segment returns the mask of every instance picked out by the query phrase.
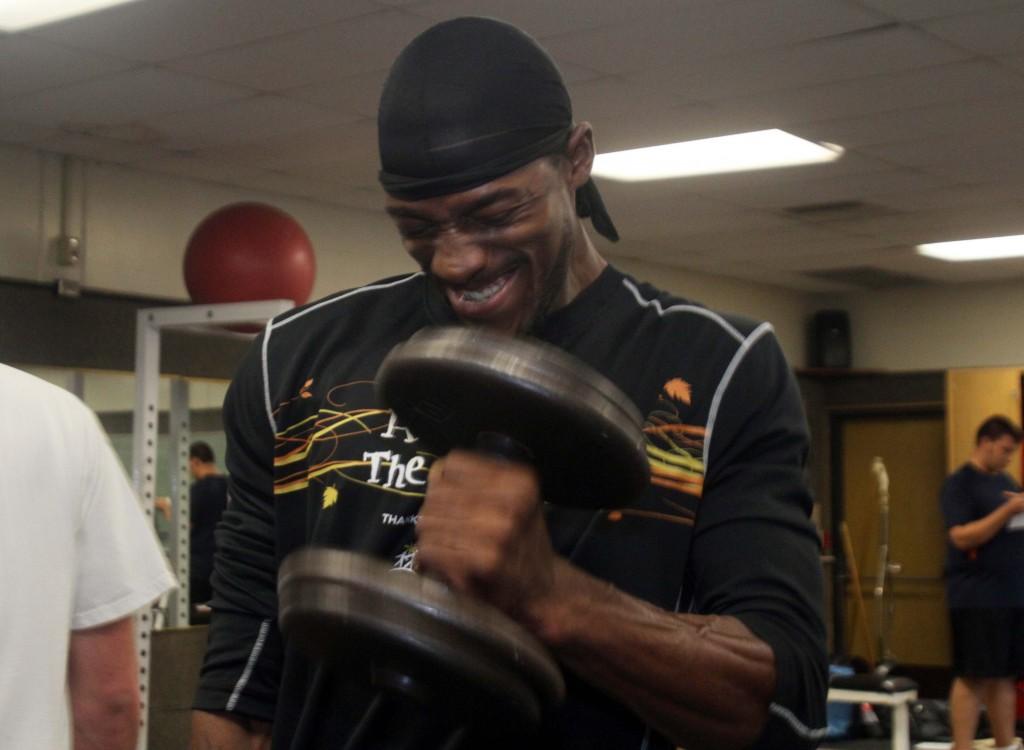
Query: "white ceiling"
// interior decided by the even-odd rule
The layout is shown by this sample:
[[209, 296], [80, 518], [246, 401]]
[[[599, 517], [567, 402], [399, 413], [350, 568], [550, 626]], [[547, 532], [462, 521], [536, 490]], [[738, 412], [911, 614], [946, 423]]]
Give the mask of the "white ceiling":
[[[846, 156], [833, 164], [643, 184], [601, 183], [606, 200], [624, 240], [609, 252], [804, 290], [825, 291], [911, 282], [950, 283], [1024, 277], [1024, 260], [952, 265], [914, 255], [915, 243], [1024, 232], [1024, 0], [142, 0], [88, 16], [0, 37], [0, 141], [373, 210], [383, 202], [376, 180], [375, 105], [388, 65], [405, 43], [436, 20], [464, 14], [489, 15], [516, 23], [540, 39], [561, 66], [571, 89], [577, 119], [593, 122], [599, 149], [608, 150], [774, 127], [847, 147]], [[795, 207], [835, 203], [830, 210], [794, 211]]]

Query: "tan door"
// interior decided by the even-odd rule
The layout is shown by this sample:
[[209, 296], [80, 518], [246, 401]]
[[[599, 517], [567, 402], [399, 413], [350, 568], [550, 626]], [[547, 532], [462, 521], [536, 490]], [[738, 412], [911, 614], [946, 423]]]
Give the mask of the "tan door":
[[[871, 639], [877, 660], [887, 657], [903, 665], [949, 666], [949, 635], [942, 572], [946, 545], [938, 493], [946, 473], [946, 442], [944, 418], [936, 415], [907, 415], [903, 416], [856, 416], [841, 420], [844, 510], [859, 571], [868, 632], [857, 623], [853, 584], [847, 584], [845, 638], [850, 654], [868, 658], [867, 639]], [[871, 461], [880, 456], [888, 474], [889, 528], [889, 559], [901, 569], [887, 578], [889, 619], [885, 644], [888, 654], [880, 654], [879, 610], [875, 594], [878, 568], [881, 519], [880, 489]]]
[[[975, 434], [982, 421], [995, 414], [1001, 414], [1019, 423], [1021, 415], [1021, 368], [967, 368], [950, 370], [946, 373], [946, 404], [948, 447], [947, 468], [951, 472], [968, 460], [975, 443]], [[1017, 481], [1021, 482], [1021, 466], [1018, 460], [1014, 460], [1007, 470]]]

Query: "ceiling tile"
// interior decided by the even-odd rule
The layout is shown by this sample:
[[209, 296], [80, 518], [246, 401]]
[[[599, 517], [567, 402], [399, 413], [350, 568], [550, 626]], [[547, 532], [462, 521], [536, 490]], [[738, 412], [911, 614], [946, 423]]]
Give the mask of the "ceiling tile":
[[[1024, 51], [1019, 45], [1023, 0], [614, 0], [223, 0], [148, 0], [16, 35], [0, 35], [0, 142], [131, 165], [135, 169], [240, 187], [326, 212], [349, 206], [352, 228], [332, 262], [369, 268], [370, 262], [357, 254], [363, 235], [394, 237], [380, 209], [375, 119], [379, 91], [394, 56], [408, 40], [435, 20], [463, 12], [508, 18], [541, 37], [565, 72], [578, 118], [592, 121], [601, 151], [772, 127], [847, 146], [846, 156], [832, 164], [630, 185], [599, 181], [610, 210], [625, 239], [618, 246], [594, 240], [609, 252], [802, 291], [841, 291], [847, 287], [804, 276], [801, 271], [867, 266], [952, 283], [1021, 273], [1021, 264], [945, 264], [916, 256], [909, 245], [926, 240], [1024, 231]], [[794, 204], [860, 200], [869, 208], [840, 214], [793, 216], [783, 210]]]
[[165, 155], [158, 145], [146, 143], [135, 143], [83, 133], [74, 133], [60, 132], [38, 142], [37, 148], [44, 151], [71, 155], [93, 160], [115, 164], [131, 164], [146, 159]]
[[886, 196], [885, 204], [901, 211], [926, 211], [930, 210], [965, 211], [992, 206], [1016, 205], [1018, 209], [1024, 211], [1024, 183], [1014, 187], [1003, 182], [977, 185], [954, 185], [929, 190], [909, 191], [902, 193], [893, 193]]
[[365, 117], [376, 117], [380, 97], [388, 72], [385, 68], [359, 75], [287, 90], [282, 92], [283, 96], [316, 104], [333, 111], [356, 114]]
[[706, 270], [710, 273], [715, 273], [737, 279], [742, 279], [759, 284], [768, 284], [782, 288], [807, 292], [826, 293], [842, 293], [856, 290], [853, 286], [826, 282], [809, 277], [800, 273], [771, 266], [764, 266], [745, 262], [741, 263], [720, 264], [709, 266]]
[[850, 222], [834, 222], [829, 224], [830, 228], [862, 236], [878, 238], [888, 244], [902, 244], [915, 245], [920, 243], [1015, 234], [1024, 234], [1024, 214], [1018, 206], [1000, 206], [979, 208], [972, 211], [954, 211], [932, 210]]
[[379, 190], [379, 165], [376, 150], [368, 150], [364, 153], [334, 160], [322, 160], [315, 163], [311, 162], [283, 167], [280, 171], [321, 181], [347, 185], [354, 188]]
[[961, 15], [923, 22], [922, 27], [930, 33], [968, 50], [981, 54], [992, 55], [1021, 54], [1024, 50], [1024, 8], [1018, 3], [1014, 6], [981, 13]]
[[665, 12], [644, 17], [638, 14], [635, 22], [585, 32], [569, 34], [546, 40], [545, 45], [554, 56], [608, 73], [625, 73], [668, 64], [675, 60], [694, 60], [711, 58], [792, 44], [871, 27], [883, 21], [878, 15], [840, 0], [816, 0], [812, 4], [799, 0], [778, 0], [769, 4], [757, 0], [730, 0], [726, 2], [675, 5]]
[[148, 116], [210, 105], [232, 99], [240, 99], [251, 95], [250, 90], [189, 76], [151, 68], [140, 68], [72, 85], [15, 98], [4, 103], [0, 109], [0, 116], [47, 126], [75, 128], [128, 121]]
[[1024, 73], [1024, 54], [1018, 54], [1016, 55], [1010, 55], [997, 58], [998, 63], [1007, 67], [1010, 69], [1019, 73]]
[[950, 183], [965, 183], [982, 184], [997, 180], [1009, 180], [1018, 179], [1024, 170], [1024, 154], [1004, 154], [988, 151], [988, 152], [943, 163], [922, 166], [921, 170], [934, 175]]
[[231, 185], [245, 186], [248, 180], [252, 180], [262, 174], [261, 170], [251, 164], [247, 165], [212, 159], [208, 157], [198, 157], [187, 154], [172, 154], [168, 153], [139, 159], [133, 162], [132, 167], [147, 171], [197, 179]]
[[995, 98], [910, 108], [839, 120], [830, 120], [791, 127], [794, 133], [813, 140], [825, 140], [853, 148], [868, 145], [898, 142], [969, 132], [981, 133], [1006, 129], [1008, 125], [1024, 125], [1024, 97], [1017, 95]]
[[308, 177], [276, 172], [266, 172], [246, 181], [249, 187], [314, 199], [335, 205], [341, 205], [375, 213], [382, 216], [383, 212], [384, 195], [380, 189], [356, 189], [335, 182], [316, 180]]
[[264, 168], [285, 171], [291, 171], [299, 167], [320, 165], [326, 163], [345, 163], [362, 161], [375, 167], [377, 158], [376, 123], [371, 120], [362, 120], [351, 124], [326, 126], [247, 143], [208, 148], [205, 152], [217, 158], [260, 164]]
[[[683, 241], [689, 235], [742, 228], [763, 229], [788, 225], [787, 219], [770, 212], [738, 208], [722, 202], [696, 196], [648, 189], [640, 193], [619, 191], [606, 182], [601, 188], [605, 202], [621, 236], [626, 238], [651, 241], [674, 237]], [[632, 191], [638, 190], [636, 186], [631, 186]]]
[[771, 120], [759, 119], [744, 120], [734, 119], [727, 120], [717, 116], [704, 105], [689, 105], [677, 106], [655, 112], [638, 103], [636, 111], [644, 113], [644, 117], [631, 116], [625, 113], [616, 117], [591, 117], [583, 109], [579, 118], [589, 120], [594, 127], [596, 143], [599, 153], [655, 145], [707, 138], [740, 132], [748, 132], [773, 127], [778, 123]]
[[711, 102], [709, 106], [719, 119], [743, 121], [757, 120], [783, 125], [852, 117], [934, 104], [956, 102], [1024, 92], [1024, 78], [988, 61], [970, 61], [864, 78], [820, 86], [783, 91], [759, 93], [732, 100]]
[[1013, 5], [1020, 0], [860, 0], [863, 5], [876, 9], [901, 20], [917, 20], [958, 15], [974, 11], [980, 11]]
[[225, 102], [209, 107], [148, 119], [144, 122], [162, 135], [161, 142], [174, 149], [198, 149], [221, 145], [232, 145], [248, 143], [274, 136], [282, 136], [316, 127], [324, 127], [330, 124], [340, 127], [360, 119], [357, 115], [347, 115], [330, 112], [316, 105], [273, 95], [258, 95], [239, 101]]
[[843, 202], [862, 202], [870, 204], [887, 205], [884, 198], [892, 194], [912, 193], [937, 187], [940, 183], [937, 178], [907, 169], [898, 169], [879, 172], [830, 176], [826, 178], [776, 183], [771, 186], [738, 186], [720, 197], [732, 203], [758, 209], [781, 210], [803, 205]]
[[794, 166], [786, 168], [749, 171], [700, 176], [684, 179], [688, 190], [699, 195], [711, 196], [719, 200], [728, 201], [732, 192], [737, 189], [770, 191], [778, 189], [781, 185], [817, 180], [841, 179], [847, 175], [879, 173], [888, 170], [893, 167], [880, 159], [849, 151], [835, 162]]
[[685, 102], [713, 101], [856, 79], [937, 65], [964, 59], [969, 54], [914, 29], [896, 27], [804, 43], [784, 48], [722, 58], [710, 56], [698, 61], [682, 61], [662, 66], [627, 77], [629, 83], [645, 81], [647, 86], [661, 86], [663, 91]]
[[365, 14], [379, 8], [370, 0], [287, 0], [216, 0], [146, 0], [125, 5], [52, 24], [29, 32], [31, 36], [62, 42], [75, 47], [146, 62], [155, 62], [179, 58], [242, 44]]
[[[17, 95], [70, 84], [133, 67], [133, 63], [102, 55], [78, 51], [53, 43], [20, 35], [0, 36], [0, 100]], [[4, 110], [0, 104], [0, 114]]]
[[0, 118], [0, 143], [27, 145], [33, 145], [41, 143], [59, 133], [56, 129], [42, 127], [36, 124], [19, 122]]
[[947, 262], [922, 256], [910, 251], [878, 262], [879, 266], [895, 272], [907, 273], [939, 283], [948, 284], [988, 282], [1003, 282], [1016, 278], [1024, 278], [1024, 260], [1020, 259], [988, 261], [973, 263], [963, 263]]
[[382, 11], [343, 22], [326, 25], [253, 43], [166, 63], [171, 68], [266, 91], [279, 91], [327, 81], [341, 79], [388, 68], [404, 45], [431, 24], [426, 20], [400, 11]]
[[[665, 96], [659, 87], [641, 81], [627, 82], [617, 77], [606, 77], [581, 83], [569, 87], [574, 115], [577, 119], [586, 120], [596, 124], [608, 119], [625, 118], [635, 123], [654, 120], [683, 121], [687, 118], [687, 109], [703, 110], [704, 105], [685, 105], [670, 96]], [[645, 117], [637, 118], [642, 113]]]
[[1004, 127], [997, 129], [980, 131], [965, 129], [955, 134], [925, 138], [914, 138], [895, 143], [862, 146], [860, 151], [892, 163], [924, 169], [939, 166], [978, 164], [997, 166], [1004, 163], [1007, 167], [1018, 166], [1024, 167], [1024, 132], [1019, 127]]
[[[382, 68], [364, 74], [280, 91], [283, 96], [313, 103], [337, 112], [352, 113], [365, 117], [376, 117], [381, 93], [389, 70]], [[559, 65], [564, 79], [571, 89], [573, 84], [593, 80], [601, 75], [592, 70], [570, 64]]]
[[832, 244], [806, 245], [801, 247], [800, 252], [788, 254], [767, 254], [759, 258], [751, 258], [750, 263], [760, 267], [772, 267], [781, 270], [798, 272], [835, 270], [847, 268], [876, 267], [893, 270], [890, 265], [893, 258], [913, 254], [913, 249], [905, 245], [888, 245], [876, 240], [862, 239], [862, 245], [837, 252]]
[[[766, 263], [812, 256], [845, 257], [877, 246], [876, 239], [848, 235], [825, 227], [789, 222], [776, 228], [757, 232], [724, 232], [691, 237], [687, 240], [696, 251], [730, 260], [760, 260]], [[791, 263], [784, 267], [798, 268], [800, 263]]]
[[639, 18], [655, 16], [662, 17], [667, 13], [677, 12], [681, 9], [713, 4], [724, 5], [723, 0], [632, 0], [628, 2], [617, 2], [586, 0], [559, 0], [555, 3], [548, 0], [432, 0], [412, 7], [410, 11], [436, 21], [467, 15], [482, 16], [500, 19], [516, 25], [538, 39], [558, 35], [607, 27], [619, 28], [634, 22]]

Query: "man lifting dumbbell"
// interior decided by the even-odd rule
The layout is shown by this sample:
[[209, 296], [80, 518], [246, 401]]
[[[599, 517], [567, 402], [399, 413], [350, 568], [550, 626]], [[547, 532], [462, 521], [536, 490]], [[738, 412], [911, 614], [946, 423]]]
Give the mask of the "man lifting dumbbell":
[[[589, 176], [595, 149], [589, 124], [574, 124], [567, 93], [555, 66], [533, 40], [507, 24], [481, 19], [459, 19], [437, 25], [413, 41], [398, 58], [386, 83], [379, 114], [381, 181], [388, 195], [387, 207], [421, 272], [344, 292], [272, 320], [238, 373], [225, 404], [232, 502], [219, 537], [210, 640], [196, 705], [193, 747], [247, 747], [270, 734], [280, 748], [345, 747], [374, 711], [376, 693], [331, 662], [312, 659], [278, 629], [277, 572], [285, 556], [309, 544], [385, 560], [398, 577], [415, 567], [492, 606], [546, 647], [565, 670], [566, 700], [543, 716], [538, 736], [517, 746], [562, 748], [811, 747], [824, 732], [825, 658], [818, 549], [801, 472], [808, 439], [796, 386], [768, 325], [723, 317], [629, 278], [607, 264], [586, 235], [580, 216], [612, 240], [617, 233]], [[375, 394], [373, 379], [386, 354], [425, 327], [460, 323], [538, 339], [574, 355], [620, 389], [638, 408], [652, 481], [636, 498], [595, 508], [548, 505], [544, 480], [530, 464], [496, 458], [478, 450], [456, 450], [441, 458]], [[477, 747], [472, 731], [460, 747]]]

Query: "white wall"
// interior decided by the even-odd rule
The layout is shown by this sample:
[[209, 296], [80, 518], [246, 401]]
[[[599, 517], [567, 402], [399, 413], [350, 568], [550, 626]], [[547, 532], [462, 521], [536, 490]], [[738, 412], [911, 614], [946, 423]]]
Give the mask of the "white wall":
[[[181, 267], [185, 245], [192, 230], [209, 212], [240, 199], [270, 202], [295, 216], [309, 234], [317, 253], [318, 272], [313, 298], [413, 268], [401, 250], [395, 230], [383, 213], [341, 208], [313, 201], [232, 187], [211, 182], [154, 174], [110, 164], [86, 162], [81, 170], [81, 186], [69, 217], [84, 239], [83, 285], [93, 289], [180, 299], [186, 298]], [[614, 247], [607, 247], [611, 260], [626, 272], [713, 308], [771, 321], [792, 364], [805, 363], [805, 322], [813, 310], [838, 307], [850, 311], [854, 367], [906, 370], [975, 366], [1016, 366], [1024, 362], [1024, 281], [914, 288], [823, 297], [644, 262], [614, 257]], [[0, 146], [0, 277], [49, 282], [59, 274], [53, 240], [59, 234], [61, 206], [61, 157], [11, 146]]]
[[341, 208], [312, 201], [138, 171], [110, 165], [90, 164], [86, 174], [86, 239], [89, 255], [84, 283], [91, 288], [110, 290], [129, 290], [140, 294], [186, 298], [181, 266], [187, 241], [195, 226], [212, 211], [224, 205], [243, 200], [256, 200], [270, 203], [291, 214], [305, 229], [314, 247], [318, 266], [313, 299], [334, 291], [409, 270], [410, 266], [397, 244], [395, 231], [384, 214]]
[[[395, 231], [383, 213], [340, 208], [312, 201], [195, 180], [145, 172], [110, 164], [86, 162], [82, 171], [81, 225], [73, 228], [83, 239], [82, 284], [92, 289], [182, 299], [187, 297], [181, 270], [185, 247], [192, 230], [210, 212], [229, 203], [250, 199], [271, 203], [293, 215], [308, 233], [316, 251], [318, 270], [313, 297], [411, 269], [397, 243]], [[60, 230], [60, 158], [54, 155], [0, 145], [0, 277], [49, 282], [58, 274], [53, 243]]]
[[[75, 371], [65, 368], [34, 366], [19, 366], [23, 370], [74, 393], [79, 387], [82, 400], [95, 411], [102, 413], [109, 412], [132, 412], [135, 407], [135, 381], [133, 373], [95, 370]], [[191, 410], [220, 409], [227, 391], [227, 381], [198, 378], [189, 378], [189, 405]], [[170, 409], [170, 394], [171, 376], [162, 376], [160, 380], [158, 390], [158, 405], [162, 412]], [[76, 385], [75, 374], [81, 375], [81, 383]]]
[[847, 309], [850, 316], [853, 364], [858, 368], [880, 368], [897, 370], [945, 369], [955, 367], [991, 366], [1020, 366], [1024, 361], [1024, 279], [995, 284], [967, 284], [938, 287], [916, 287], [849, 295], [819, 306]]
[[[346, 209], [313, 201], [232, 187], [209, 182], [150, 173], [111, 164], [84, 162], [79, 190], [73, 193], [72, 230], [82, 236], [84, 248], [80, 282], [87, 288], [167, 298], [186, 299], [182, 270], [183, 253], [191, 230], [209, 213], [226, 204], [243, 200], [259, 200], [274, 204], [294, 216], [309, 234], [317, 255], [318, 272], [313, 297], [414, 269], [412, 263], [403, 253], [395, 230], [383, 212]], [[52, 242], [60, 231], [61, 165], [59, 156], [0, 145], [0, 276], [49, 283], [59, 274]], [[786, 352], [795, 365], [803, 362], [804, 321], [808, 308], [805, 294], [635, 261], [613, 259], [623, 270], [716, 309], [735, 312], [774, 322]]]
[[796, 367], [806, 363], [806, 330], [807, 320], [813, 310], [812, 296], [768, 285], [760, 285], [713, 275], [630, 259], [622, 259], [609, 256], [610, 261], [625, 272], [717, 311], [740, 314], [752, 318], [771, 322], [788, 360]]
[[46, 246], [43, 238], [56, 232], [55, 196], [47, 193], [56, 187], [55, 161], [28, 150], [0, 147], [0, 276], [20, 279], [39, 280], [43, 272], [43, 265], [46, 259]]

